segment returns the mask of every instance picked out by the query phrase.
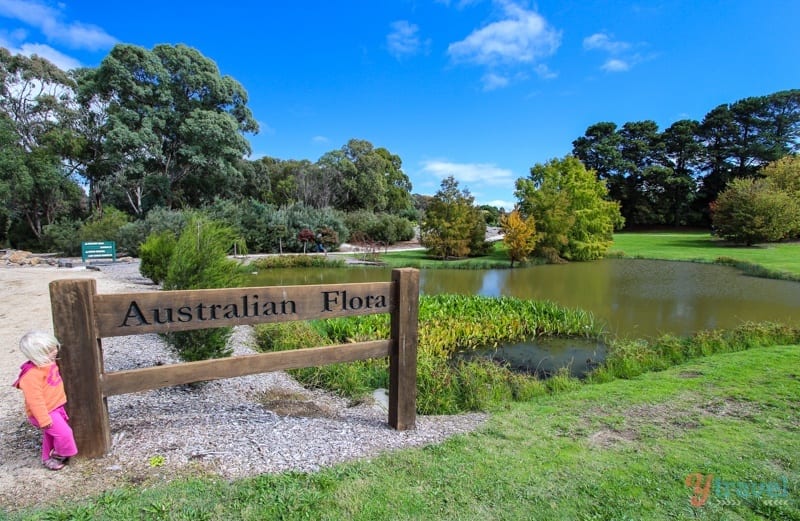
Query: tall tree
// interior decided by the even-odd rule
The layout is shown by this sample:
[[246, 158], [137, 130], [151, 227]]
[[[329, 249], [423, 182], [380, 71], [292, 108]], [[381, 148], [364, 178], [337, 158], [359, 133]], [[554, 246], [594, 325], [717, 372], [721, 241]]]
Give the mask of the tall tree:
[[382, 160], [382, 174], [386, 181], [387, 191], [386, 195], [387, 203], [385, 210], [390, 213], [394, 214], [398, 214], [409, 211], [414, 207], [411, 198], [412, 185], [409, 177], [402, 171], [402, 159], [397, 155], [392, 153], [385, 148], [379, 147], [374, 151]]
[[573, 154], [584, 162], [587, 167], [596, 171], [600, 179], [606, 180], [611, 198], [621, 203], [622, 213], [629, 225], [674, 224], [708, 224], [708, 206], [726, 186], [731, 179], [755, 176], [761, 167], [786, 155], [797, 152], [800, 146], [800, 90], [787, 90], [760, 97], [745, 98], [730, 104], [722, 104], [709, 111], [701, 122], [681, 119], [660, 133], [653, 121], [628, 122], [618, 128], [614, 123], [602, 122], [587, 127], [586, 134], [573, 141]]
[[619, 131], [624, 180], [623, 197], [620, 201], [622, 214], [628, 224], [647, 224], [652, 221], [653, 212], [652, 201], [660, 193], [656, 190], [649, 194], [648, 172], [653, 166], [663, 164], [664, 160], [663, 143], [656, 123], [650, 120], [625, 123]]
[[598, 179], [593, 171], [587, 170], [580, 160], [572, 156], [568, 156], [563, 159], [554, 159], [545, 164], [537, 164], [531, 168], [530, 177], [516, 180], [515, 195], [519, 202], [519, 207], [523, 214], [534, 218], [540, 241], [537, 246], [543, 255], [551, 258], [553, 253], [567, 260], [593, 260], [603, 256], [612, 242], [614, 229], [620, 227], [624, 222], [619, 210], [619, 203], [607, 200], [608, 192], [604, 182]]
[[74, 84], [67, 74], [45, 59], [35, 56], [11, 55], [8, 50], [0, 47], [0, 145], [3, 149], [4, 168], [0, 173], [0, 184], [8, 187], [4, 197], [7, 231], [15, 222], [23, 224], [36, 239], [41, 239], [45, 226], [74, 211], [80, 203], [82, 194], [63, 158], [70, 153], [78, 141], [73, 126], [77, 114], [74, 99]]
[[38, 148], [47, 147], [51, 153], [59, 155], [63, 151], [72, 147], [75, 136], [72, 132], [72, 125], [77, 113], [77, 107], [74, 101], [76, 85], [69, 75], [44, 58], [36, 56], [12, 55], [7, 49], [0, 47], [0, 109], [12, 123], [21, 146], [28, 152]]
[[588, 127], [584, 135], [573, 141], [573, 155], [582, 161], [587, 168], [596, 172], [599, 179], [606, 181], [610, 196], [614, 200], [620, 201], [624, 199], [625, 195], [624, 179], [625, 173], [625, 167], [622, 155], [622, 139], [617, 130], [617, 124], [610, 122], [600, 122]]
[[230, 178], [238, 178], [237, 162], [251, 150], [243, 134], [258, 131], [258, 125], [247, 106], [247, 95], [243, 87], [231, 77], [221, 75], [215, 63], [194, 49], [183, 45], [158, 45], [151, 51], [132, 45], [121, 44], [114, 47], [98, 68], [81, 75], [81, 98], [85, 112], [99, 106], [107, 107], [105, 117], [100, 126], [101, 130], [88, 147], [94, 157], [104, 157], [110, 165], [96, 173], [103, 179], [93, 180], [123, 187], [132, 212], [139, 214], [145, 212], [146, 192], [157, 192], [156, 197], [171, 206], [186, 205], [195, 206], [209, 200], [231, 185]]
[[465, 189], [460, 191], [458, 183], [453, 176], [449, 176], [442, 181], [440, 188], [433, 197], [428, 206], [423, 220], [420, 226], [420, 243], [427, 248], [430, 255], [444, 259], [451, 257], [463, 257], [471, 254], [471, 247], [474, 243], [475, 231], [482, 228], [484, 240], [485, 236], [486, 225], [479, 208], [474, 206], [474, 197]]
[[697, 188], [696, 174], [702, 152], [702, 147], [698, 137], [699, 121], [684, 119], [676, 122], [662, 132], [666, 164], [664, 166], [670, 170], [664, 183], [662, 212], [663, 218], [662, 223], [676, 226], [691, 224], [700, 220], [695, 204]]
[[355, 167], [351, 169], [345, 169], [341, 172], [342, 196], [340, 209], [348, 211], [363, 209], [374, 211], [382, 211], [386, 209], [388, 203], [387, 196], [387, 182], [384, 174], [386, 165], [384, 159], [376, 153], [373, 146], [368, 140], [351, 139], [342, 148], [343, 156]]

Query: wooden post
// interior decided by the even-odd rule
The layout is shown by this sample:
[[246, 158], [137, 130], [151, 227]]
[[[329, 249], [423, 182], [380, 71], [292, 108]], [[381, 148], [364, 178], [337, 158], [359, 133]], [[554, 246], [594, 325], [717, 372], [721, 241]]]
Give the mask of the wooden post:
[[102, 456], [110, 450], [111, 439], [107, 405], [101, 390], [101, 376], [103, 371], [102, 348], [95, 319], [94, 300], [96, 293], [96, 281], [92, 279], [53, 280], [50, 284], [50, 294], [53, 318], [54, 332], [61, 344], [59, 364], [68, 400], [67, 407], [80, 456], [92, 458]]
[[395, 285], [395, 308], [391, 315], [391, 342], [389, 362], [389, 425], [396, 430], [406, 430], [415, 428], [416, 414], [416, 379], [418, 328], [419, 284], [419, 271], [410, 267], [392, 270], [392, 281]]

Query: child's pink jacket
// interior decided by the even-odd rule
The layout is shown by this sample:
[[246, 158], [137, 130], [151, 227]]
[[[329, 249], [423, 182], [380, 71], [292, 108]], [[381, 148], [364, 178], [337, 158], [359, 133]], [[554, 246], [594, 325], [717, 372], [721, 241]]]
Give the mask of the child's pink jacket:
[[29, 361], [21, 365], [19, 378], [12, 384], [23, 391], [26, 413], [30, 417], [34, 417], [41, 428], [47, 428], [52, 422], [49, 412], [65, 404], [67, 400], [59, 370], [56, 362], [40, 367]]

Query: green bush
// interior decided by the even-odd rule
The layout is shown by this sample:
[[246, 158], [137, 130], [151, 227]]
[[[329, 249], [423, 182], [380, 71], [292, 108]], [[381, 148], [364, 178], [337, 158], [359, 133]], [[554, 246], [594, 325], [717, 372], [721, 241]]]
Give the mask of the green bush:
[[800, 204], [786, 192], [777, 188], [767, 179], [740, 178], [732, 180], [711, 207], [713, 226], [716, 234], [725, 239], [735, 243], [742, 243], [748, 246], [762, 242], [774, 242], [787, 238], [795, 230], [800, 228]]
[[140, 266], [139, 270], [142, 275], [151, 279], [154, 283], [159, 284], [163, 282], [167, 275], [171, 259], [175, 251], [177, 243], [176, 235], [169, 231], [161, 231], [163, 232], [151, 234], [141, 246], [139, 250], [140, 262]]
[[414, 225], [408, 218], [385, 213], [376, 213], [362, 210], [345, 214], [344, 222], [350, 233], [349, 241], [354, 237], [365, 237], [372, 241], [393, 244], [397, 242], [411, 240], [414, 236]]
[[[232, 228], [217, 222], [198, 217], [191, 220], [179, 237], [174, 249], [163, 284], [164, 290], [237, 287], [240, 279], [238, 262], [228, 259], [227, 255], [235, 243], [240, 240]], [[209, 330], [186, 331], [171, 333], [165, 336], [185, 362], [230, 356], [231, 351], [227, 344], [233, 328], [226, 327]]]
[[248, 266], [258, 270], [263, 270], [277, 268], [321, 268], [346, 267], [346, 260], [339, 258], [334, 258], [326, 256], [308, 255], [277, 255], [252, 260]]
[[118, 230], [117, 237], [117, 243], [118, 249], [123, 250], [134, 256], [140, 256], [140, 248], [150, 235], [170, 230], [175, 237], [179, 236], [193, 212], [189, 211], [171, 210], [161, 207], [157, 207], [148, 212], [145, 219], [127, 223]]
[[103, 241], [117, 241], [117, 236], [120, 229], [128, 223], [128, 215], [114, 207], [106, 206], [103, 210], [102, 215], [95, 215], [86, 220], [81, 227], [80, 232], [80, 238], [82, 242]]
[[[329, 208], [316, 209], [298, 203], [277, 211], [272, 220], [273, 226], [284, 231], [282, 246], [284, 251], [299, 252], [304, 252], [304, 243], [297, 238], [301, 230], [308, 229], [314, 231], [329, 228], [335, 231], [337, 238], [347, 237], [349, 233], [338, 212]], [[330, 246], [330, 250], [338, 249], [339, 243]]]
[[236, 229], [238, 234], [245, 240], [248, 250], [255, 253], [278, 251], [279, 247], [279, 240], [282, 230], [273, 226], [273, 218], [277, 211], [272, 205], [266, 204], [253, 199], [246, 199], [242, 201], [235, 201], [218, 199], [211, 205], [204, 209], [204, 213], [213, 219], [224, 222]]
[[42, 244], [45, 249], [49, 251], [61, 253], [63, 256], [76, 257], [81, 255], [81, 248], [80, 229], [82, 224], [80, 221], [67, 218], [61, 218], [56, 223], [45, 226], [43, 231]]

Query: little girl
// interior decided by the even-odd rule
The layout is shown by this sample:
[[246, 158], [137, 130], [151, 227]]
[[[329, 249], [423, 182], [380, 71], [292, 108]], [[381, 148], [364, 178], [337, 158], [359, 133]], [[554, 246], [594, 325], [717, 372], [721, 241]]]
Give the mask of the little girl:
[[43, 436], [41, 457], [45, 468], [52, 470], [61, 470], [69, 458], [78, 453], [72, 430], [68, 423], [68, 417], [64, 407], [67, 401], [61, 376], [55, 361], [60, 345], [57, 339], [51, 334], [40, 331], [32, 331], [23, 336], [20, 342], [20, 350], [28, 360], [21, 366], [19, 376], [13, 385], [23, 391], [26, 413], [31, 424], [41, 429]]

